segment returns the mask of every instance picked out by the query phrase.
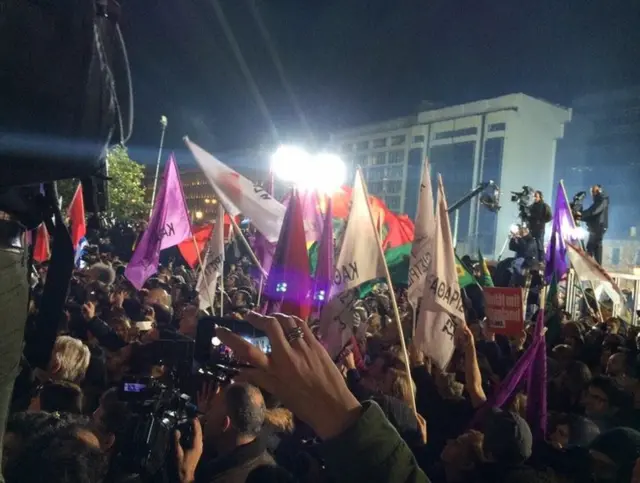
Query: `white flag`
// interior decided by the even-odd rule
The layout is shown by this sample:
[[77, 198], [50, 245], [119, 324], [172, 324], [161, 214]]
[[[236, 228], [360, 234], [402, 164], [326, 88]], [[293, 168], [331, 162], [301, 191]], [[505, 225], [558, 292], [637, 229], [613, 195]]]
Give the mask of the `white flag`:
[[592, 257], [587, 254], [581, 249], [571, 243], [567, 243], [567, 254], [570, 262], [580, 280], [585, 281], [598, 282], [603, 284], [608, 288], [607, 292], [614, 291], [618, 296], [623, 297], [621, 290], [605, 269]]
[[250, 219], [252, 224], [273, 244], [278, 240], [286, 209], [281, 203], [276, 200], [265, 190], [226, 165], [194, 143], [185, 137], [185, 142], [213, 188], [220, 202], [224, 207], [225, 211], [231, 216], [236, 216], [241, 213], [246, 217]]
[[360, 170], [357, 170], [355, 179], [350, 209], [339, 255], [336, 260], [334, 276], [330, 290], [329, 300], [323, 309], [320, 322], [322, 343], [334, 359], [353, 335], [354, 305], [358, 298], [354, 289], [365, 282], [385, 276], [385, 261], [382, 255], [377, 238], [376, 228], [373, 224], [368, 201]]
[[430, 168], [427, 157], [425, 159], [422, 172], [422, 177], [415, 221], [415, 232], [409, 264], [408, 293], [408, 301], [413, 307], [417, 307], [418, 301], [422, 295], [424, 287], [424, 283], [434, 254], [434, 241], [435, 223], [434, 208], [430, 174], [429, 172]]
[[224, 210], [219, 205], [216, 221], [203, 263], [205, 267], [200, 273], [196, 287], [200, 301], [199, 305], [201, 310], [205, 310], [209, 308], [212, 301], [215, 301], [216, 291], [218, 278], [222, 275], [224, 260]]
[[438, 180], [437, 211], [435, 223], [436, 227], [434, 247], [434, 256], [425, 282], [421, 306], [416, 329], [416, 339], [423, 352], [443, 370], [447, 366], [455, 348], [454, 339], [455, 330], [458, 323], [463, 323], [465, 319], [461, 291], [459, 284], [447, 209], [447, 204], [441, 177], [439, 175]]

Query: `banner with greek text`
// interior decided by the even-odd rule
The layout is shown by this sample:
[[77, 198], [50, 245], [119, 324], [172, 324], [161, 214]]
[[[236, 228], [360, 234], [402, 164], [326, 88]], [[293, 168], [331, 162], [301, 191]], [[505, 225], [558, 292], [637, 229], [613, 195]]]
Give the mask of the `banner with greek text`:
[[274, 243], [278, 240], [286, 209], [285, 206], [272, 197], [266, 190], [235, 171], [185, 137], [185, 142], [210, 183], [219, 201], [230, 216], [236, 216], [241, 213], [246, 217], [250, 219], [252, 224], [266, 237], [269, 242]]
[[424, 162], [415, 222], [415, 232], [409, 264], [408, 281], [408, 301], [413, 307], [417, 307], [418, 301], [422, 295], [425, 281], [433, 255], [434, 243], [435, 221], [433, 197], [431, 185], [430, 168], [427, 157]]
[[205, 257], [204, 262], [205, 269], [201, 270], [197, 284], [196, 289], [199, 294], [199, 307], [202, 311], [208, 309], [215, 300], [218, 278], [222, 275], [225, 255], [224, 244], [224, 210], [220, 204], [218, 208], [217, 218]]
[[361, 284], [385, 276], [384, 259], [381, 255], [376, 236], [376, 228], [372, 221], [361, 172], [357, 170], [352, 196], [352, 203], [343, 237], [341, 248], [335, 264], [334, 275], [330, 289], [329, 301], [322, 310], [320, 335], [324, 346], [332, 357], [336, 357], [354, 334], [354, 305], [358, 299], [357, 287]]
[[447, 209], [447, 203], [442, 178], [438, 176], [437, 208], [435, 217], [434, 254], [425, 282], [421, 305], [416, 328], [416, 340], [418, 345], [429, 358], [442, 369], [446, 369], [455, 348], [454, 339], [455, 331], [458, 323], [464, 323], [465, 318], [460, 285], [456, 268], [456, 260], [452, 240]]

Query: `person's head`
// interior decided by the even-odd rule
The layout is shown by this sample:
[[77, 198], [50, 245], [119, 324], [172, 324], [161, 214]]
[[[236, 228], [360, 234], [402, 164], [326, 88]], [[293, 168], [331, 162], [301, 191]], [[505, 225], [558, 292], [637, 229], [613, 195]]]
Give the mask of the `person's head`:
[[415, 394], [415, 386], [413, 382], [409, 383], [410, 376], [409, 378], [405, 369], [389, 368], [385, 374], [382, 384], [382, 389], [383, 393], [405, 402], [406, 404], [411, 405]]
[[184, 309], [180, 318], [179, 325], [179, 332], [185, 335], [190, 336], [195, 338], [197, 333], [198, 319], [199, 308], [194, 305], [187, 305]]
[[587, 417], [594, 418], [601, 418], [609, 416], [617, 412], [621, 405], [623, 396], [622, 391], [617, 385], [613, 379], [605, 376], [599, 376], [591, 380], [585, 392], [584, 401], [585, 413]]
[[561, 448], [565, 448], [571, 446], [577, 446], [586, 447], [599, 435], [600, 431], [597, 425], [591, 420], [575, 414], [561, 414], [556, 418], [549, 429], [549, 440], [557, 446]]
[[49, 377], [53, 380], [62, 380], [77, 383], [81, 383], [85, 376], [90, 362], [91, 356], [89, 348], [80, 340], [69, 336], [59, 336], [55, 341], [49, 365], [48, 372]]
[[247, 383], [234, 383], [220, 390], [210, 405], [206, 415], [205, 436], [221, 451], [228, 450], [253, 441], [261, 432], [265, 419], [266, 408], [263, 396], [259, 389]]
[[592, 197], [595, 197], [602, 192], [602, 186], [598, 184], [591, 186], [591, 191]]
[[114, 448], [119, 437], [122, 438], [127, 428], [132, 415], [127, 403], [120, 401], [118, 397], [118, 392], [117, 388], [113, 388], [106, 391], [102, 396], [98, 407], [93, 413], [92, 418], [94, 430], [99, 440], [101, 449], [106, 453], [111, 452]]
[[36, 413], [17, 413], [10, 418], [5, 435], [4, 447], [7, 451], [4, 473], [7, 483], [22, 482], [83, 483], [101, 482], [106, 470], [106, 462], [99, 448], [99, 443], [85, 418], [61, 413], [34, 412]]
[[53, 381], [45, 383], [37, 388], [35, 396], [32, 399], [28, 410], [32, 412], [38, 411], [56, 412], [63, 412], [73, 414], [82, 414], [84, 405], [84, 398], [82, 390], [79, 386], [73, 383], [65, 381]]
[[543, 194], [541, 191], [537, 190], [534, 194], [534, 201], [537, 202], [543, 202], [544, 200]]
[[151, 306], [155, 304], [159, 304], [167, 307], [171, 307], [171, 298], [169, 294], [165, 289], [158, 287], [149, 289], [145, 296], [143, 301], [144, 305], [148, 305]]
[[89, 281], [99, 282], [105, 285], [105, 286], [109, 286], [114, 283], [116, 278], [115, 271], [108, 265], [101, 263], [96, 263], [89, 268], [87, 272], [87, 277]]
[[529, 426], [525, 420], [517, 414], [497, 409], [493, 409], [489, 414], [485, 422], [483, 452], [486, 459], [493, 462], [501, 464], [521, 464], [531, 456], [533, 443], [532, 433]]
[[109, 320], [109, 325], [120, 338], [126, 342], [130, 341], [131, 328], [131, 324], [128, 318], [124, 317], [116, 317]]
[[624, 352], [618, 352], [611, 355], [607, 361], [606, 370], [607, 375], [612, 377], [616, 377], [628, 374], [628, 355]]
[[529, 234], [529, 228], [525, 226], [521, 226], [519, 230], [519, 236], [522, 237], [527, 237]]
[[441, 461], [443, 462], [447, 470], [456, 469], [462, 472], [472, 471], [476, 466], [484, 461], [483, 452], [483, 434], [475, 430], [471, 430], [453, 439], [448, 440], [440, 456]]
[[596, 481], [615, 482], [626, 482], [631, 481], [631, 475], [634, 465], [640, 454], [640, 432], [630, 428], [622, 427], [618, 427], [605, 432], [596, 437], [589, 447], [590, 462]]

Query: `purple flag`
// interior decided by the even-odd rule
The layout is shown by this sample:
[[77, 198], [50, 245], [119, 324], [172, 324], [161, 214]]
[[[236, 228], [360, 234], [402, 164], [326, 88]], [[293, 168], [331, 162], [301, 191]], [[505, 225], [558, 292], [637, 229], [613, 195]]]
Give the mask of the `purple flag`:
[[545, 260], [546, 264], [545, 269], [545, 281], [548, 285], [555, 274], [557, 282], [561, 280], [568, 270], [567, 248], [565, 241], [571, 237], [575, 226], [563, 184], [559, 182], [555, 202], [551, 238], [547, 250]]
[[499, 386], [487, 400], [485, 404], [477, 411], [472, 421], [471, 427], [476, 427], [481, 422], [486, 411], [492, 408], [501, 408], [511, 397], [523, 378], [528, 372], [537, 354], [540, 343], [540, 339], [534, 339], [532, 345], [528, 347]]
[[314, 293], [314, 305], [322, 307], [329, 294], [329, 291], [334, 274], [334, 250], [333, 227], [332, 200], [329, 195], [324, 219], [322, 233], [318, 247], [318, 256], [315, 276]]
[[163, 177], [163, 182], [155, 202], [147, 230], [144, 233], [125, 271], [125, 275], [139, 291], [142, 288], [147, 279], [157, 272], [160, 250], [171, 247], [178, 244], [192, 236], [189, 217], [175, 159], [172, 153], [167, 162]]
[[534, 333], [534, 340], [537, 344], [534, 359], [529, 368], [527, 380], [527, 399], [526, 416], [534, 438], [544, 440], [546, 434], [547, 422], [547, 362], [545, 337], [542, 332], [544, 325], [544, 308], [542, 307], [539, 312]]

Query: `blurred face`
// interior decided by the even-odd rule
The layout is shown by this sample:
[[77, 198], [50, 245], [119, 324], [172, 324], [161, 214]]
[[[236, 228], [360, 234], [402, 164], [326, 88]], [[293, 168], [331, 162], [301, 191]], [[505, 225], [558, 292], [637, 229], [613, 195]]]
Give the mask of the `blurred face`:
[[210, 402], [205, 416], [206, 424], [204, 428], [204, 435], [205, 439], [211, 438], [214, 439], [218, 437], [228, 430], [230, 425], [230, 421], [227, 415], [227, 411], [223, 393], [223, 391], [219, 391], [212, 399]]
[[570, 433], [570, 427], [566, 424], [558, 424], [554, 429], [554, 431], [550, 434], [549, 438], [551, 442], [557, 445], [562, 448], [566, 447], [569, 443]]
[[595, 197], [600, 191], [600, 190], [597, 186], [593, 185], [591, 189], [591, 193], [592, 197]]
[[448, 440], [440, 456], [442, 461], [446, 464], [452, 464], [460, 467], [460, 469], [468, 469], [474, 465], [474, 446], [481, 446], [482, 434], [474, 431], [470, 431], [461, 435], [455, 439]]
[[542, 200], [541, 196], [539, 192], [535, 192], [534, 196], [534, 200], [535, 202], [539, 202], [542, 201]]
[[162, 305], [169, 306], [168, 299], [169, 301], [169, 295], [164, 289], [160, 288], [154, 288], [149, 291], [145, 298], [144, 303], [146, 305], [152, 305], [156, 303]]
[[617, 353], [610, 356], [607, 363], [606, 368], [607, 374], [613, 377], [619, 376], [625, 373], [626, 358], [625, 354]]
[[585, 414], [589, 417], [597, 417], [605, 415], [609, 412], [610, 407], [608, 397], [602, 390], [592, 386], [589, 386], [585, 394], [584, 400]]
[[179, 325], [179, 330], [182, 334], [189, 335], [194, 335], [197, 331], [197, 317], [198, 311], [197, 307], [193, 306], [189, 306], [184, 309]]

